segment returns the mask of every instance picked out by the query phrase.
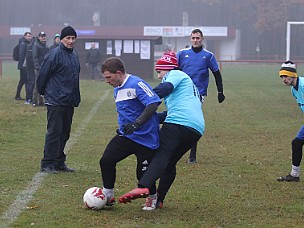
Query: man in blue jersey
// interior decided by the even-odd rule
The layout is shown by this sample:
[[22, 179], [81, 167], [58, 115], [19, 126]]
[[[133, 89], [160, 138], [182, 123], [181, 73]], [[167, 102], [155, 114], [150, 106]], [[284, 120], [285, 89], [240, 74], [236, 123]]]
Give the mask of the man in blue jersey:
[[[202, 104], [204, 101], [204, 97], [207, 96], [207, 90], [209, 82], [209, 69], [211, 70], [215, 78], [218, 94], [218, 102], [221, 103], [225, 100], [223, 89], [222, 77], [219, 69], [217, 61], [213, 53], [209, 51], [204, 48], [202, 43], [204, 39], [202, 31], [199, 29], [194, 29], [191, 33], [190, 39], [192, 43], [192, 47], [185, 48], [181, 50], [177, 53], [178, 62], [179, 66], [183, 72], [190, 76], [194, 83], [197, 87], [202, 98]], [[188, 161], [188, 163], [196, 163], [196, 159], [197, 143], [195, 143], [191, 150]]]
[[[296, 100], [302, 112], [304, 112], [304, 77], [298, 77], [295, 64], [290, 61], [286, 61], [282, 66], [279, 72], [279, 75], [282, 79], [285, 85], [291, 86], [291, 90], [292, 94]], [[279, 181], [296, 182], [300, 182], [300, 165], [302, 158], [302, 150], [304, 143], [304, 126], [303, 124], [296, 136], [292, 141], [292, 168], [290, 173], [286, 176], [279, 177], [277, 180]]]
[[[149, 166], [149, 168], [145, 173], [139, 182], [138, 187], [120, 197], [118, 202], [127, 203], [134, 199], [146, 197], [146, 205], [150, 205], [149, 210], [163, 207], [163, 202], [168, 191], [173, 183], [176, 176], [176, 164], [187, 151], [200, 139], [204, 132], [205, 126], [199, 93], [197, 88], [193, 83], [190, 77], [178, 68], [177, 59], [175, 53], [165, 53], [157, 62], [155, 66], [158, 76], [162, 81], [154, 90], [159, 97], [163, 98], [167, 109], [167, 114], [160, 132], [160, 147]], [[149, 190], [158, 178], [160, 178], [156, 196], [151, 194]]]
[[[102, 65], [102, 73], [106, 82], [114, 87], [114, 96], [118, 118], [119, 129], [117, 129], [117, 133], [108, 144], [100, 160], [100, 165], [103, 183], [103, 191], [106, 195], [108, 200], [107, 205], [111, 206], [115, 203], [114, 194], [114, 187], [116, 176], [116, 164], [130, 155], [134, 154], [137, 159], [137, 165], [136, 172], [138, 181], [147, 169], [156, 151], [159, 147], [159, 123], [156, 111], [161, 101], [160, 99], [146, 82], [137, 76], [127, 74], [122, 60], [116, 57], [112, 57], [105, 60]], [[152, 194], [156, 194], [155, 183], [148, 187]], [[143, 210], [148, 210], [147, 204], [143, 208]]]

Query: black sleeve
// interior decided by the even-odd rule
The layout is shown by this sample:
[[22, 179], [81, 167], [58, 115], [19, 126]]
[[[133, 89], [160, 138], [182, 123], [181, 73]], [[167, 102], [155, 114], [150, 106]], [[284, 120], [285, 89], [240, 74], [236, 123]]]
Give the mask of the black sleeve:
[[163, 82], [165, 83], [161, 83], [152, 90], [161, 98], [165, 97], [171, 93], [174, 89], [174, 87], [172, 83], [168, 82]]
[[217, 89], [218, 92], [221, 93], [223, 92], [223, 90], [222, 77], [220, 72], [219, 70], [214, 72], [213, 73], [213, 74], [215, 78]]
[[37, 45], [34, 44], [32, 48], [33, 60], [35, 69], [38, 70], [39, 70], [41, 66], [40, 67], [39, 60], [39, 47], [38, 49]]
[[27, 44], [24, 42], [20, 42], [19, 45], [19, 56], [18, 69], [22, 69], [26, 56], [26, 52]]
[[158, 103], [153, 103], [149, 105], [145, 107], [145, 108], [142, 114], [137, 118], [135, 122], [139, 124], [141, 126], [147, 122], [152, 116], [154, 114], [158, 107]]

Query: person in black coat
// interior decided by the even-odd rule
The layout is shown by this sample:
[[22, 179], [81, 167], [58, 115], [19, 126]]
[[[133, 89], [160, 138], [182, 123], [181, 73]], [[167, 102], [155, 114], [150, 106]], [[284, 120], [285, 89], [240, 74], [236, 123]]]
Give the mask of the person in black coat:
[[91, 48], [88, 50], [86, 60], [86, 64], [90, 69], [90, 76], [93, 80], [98, 79], [96, 80], [101, 79], [100, 69], [101, 61], [101, 54], [98, 48], [97, 49], [95, 42], [91, 43]]
[[74, 108], [78, 106], [80, 102], [80, 95], [79, 82], [80, 66], [79, 59], [73, 48], [77, 36], [76, 32], [71, 26], [63, 28], [60, 36], [61, 42], [58, 48], [51, 50], [46, 56], [41, 66], [37, 80], [37, 89], [40, 94], [44, 96], [45, 104], [47, 107], [47, 132], [45, 137], [44, 154], [43, 158], [41, 161], [41, 172], [52, 173], [52, 174], [60, 172], [74, 172], [74, 169], [68, 167], [65, 162], [66, 160], [66, 155], [64, 152], [65, 146], [69, 138], [70, 134], [73, 116], [74, 112]]
[[[46, 44], [46, 36], [45, 32], [40, 32], [33, 46], [33, 60], [34, 64], [36, 81], [39, 73], [40, 68], [45, 56], [49, 51], [49, 49], [47, 45]], [[38, 94], [36, 83], [33, 92], [33, 106], [44, 106], [44, 104], [43, 99], [39, 93]]]
[[32, 34], [29, 32], [25, 32], [23, 37], [19, 39], [19, 52], [18, 69], [20, 72], [20, 78], [17, 87], [15, 98], [15, 100], [22, 100], [21, 95], [20, 95], [23, 85], [25, 85], [27, 81], [26, 62], [26, 53], [27, 47], [30, 42], [32, 38]]
[[33, 44], [35, 43], [36, 39], [34, 36], [29, 44], [28, 44], [26, 52], [26, 70], [27, 74], [26, 93], [26, 99], [25, 104], [27, 104], [28, 105], [32, 103], [33, 92], [35, 84], [35, 70], [34, 66], [32, 48], [33, 50]]

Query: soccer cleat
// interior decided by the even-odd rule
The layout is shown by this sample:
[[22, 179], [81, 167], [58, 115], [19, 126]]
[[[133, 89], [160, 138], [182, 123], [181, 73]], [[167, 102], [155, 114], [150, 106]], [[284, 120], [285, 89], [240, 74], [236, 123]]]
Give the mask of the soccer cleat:
[[146, 200], [144, 207], [143, 206], [142, 210], [149, 211], [153, 210], [157, 208], [157, 198], [156, 196], [154, 197], [147, 197]]
[[300, 178], [299, 177], [295, 177], [289, 174], [286, 176], [284, 176], [277, 178], [277, 181], [281, 181], [292, 182], [299, 182], [300, 180]]
[[156, 205], [156, 208], [161, 209], [163, 208], [163, 202], [158, 201]]
[[106, 205], [107, 206], [113, 206], [115, 203], [115, 198], [113, 197], [109, 199], [108, 198]]
[[130, 201], [138, 198], [146, 198], [149, 194], [149, 189], [147, 188], [136, 188], [131, 191], [123, 195], [119, 198], [119, 202], [121, 203], [125, 203], [132, 202]]

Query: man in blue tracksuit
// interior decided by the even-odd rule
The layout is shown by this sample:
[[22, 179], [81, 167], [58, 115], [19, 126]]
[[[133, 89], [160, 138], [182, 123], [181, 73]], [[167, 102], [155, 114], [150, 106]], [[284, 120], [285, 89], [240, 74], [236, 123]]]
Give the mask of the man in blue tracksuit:
[[44, 95], [45, 103], [47, 107], [47, 131], [45, 139], [44, 151], [44, 155], [41, 161], [41, 172], [52, 173], [52, 174], [60, 172], [74, 172], [74, 169], [70, 168], [65, 164], [66, 156], [64, 150], [67, 140], [69, 139], [74, 111], [74, 107], [78, 106], [80, 102], [79, 75], [80, 71], [80, 65], [78, 57], [75, 51], [73, 50], [77, 35], [73, 27], [68, 26], [62, 29], [60, 38], [61, 40], [60, 46], [52, 50], [47, 54], [41, 66], [37, 80], [37, 89], [40, 94]]
[[[215, 78], [218, 94], [218, 102], [221, 103], [225, 100], [225, 97], [223, 91], [222, 77], [219, 69], [217, 61], [213, 53], [209, 51], [204, 48], [202, 43], [204, 39], [202, 31], [199, 29], [194, 29], [191, 33], [190, 39], [192, 43], [192, 47], [187, 48], [180, 50], [177, 54], [178, 62], [179, 66], [183, 72], [190, 76], [194, 83], [197, 87], [202, 98], [202, 104], [204, 101], [204, 97], [207, 96], [207, 90], [209, 82], [209, 69], [211, 70]], [[197, 143], [195, 143], [191, 150], [188, 161], [188, 163], [196, 163], [196, 157]]]
[[[279, 72], [279, 75], [282, 79], [285, 85], [291, 86], [291, 91], [302, 112], [304, 112], [304, 77], [298, 77], [295, 64], [290, 61], [286, 61], [282, 66]], [[277, 179], [279, 181], [296, 182], [300, 182], [300, 165], [302, 158], [302, 150], [304, 143], [304, 125], [303, 125], [296, 136], [292, 141], [292, 168], [290, 173], [286, 176], [282, 176]]]
[[[149, 204], [149, 210], [153, 210], [157, 208], [162, 208], [165, 197], [170, 188], [173, 183], [176, 176], [176, 164], [187, 151], [200, 139], [204, 132], [205, 126], [199, 92], [189, 76], [177, 68], [178, 65], [175, 53], [165, 53], [157, 62], [155, 66], [158, 76], [162, 81], [154, 90], [159, 97], [163, 98], [167, 109], [167, 114], [160, 132], [160, 146], [143, 177], [139, 181], [138, 187], [120, 197], [118, 202], [127, 203], [134, 199], [148, 196], [146, 199], [146, 205]], [[150, 193], [149, 188], [158, 178], [160, 178], [156, 196]]]

